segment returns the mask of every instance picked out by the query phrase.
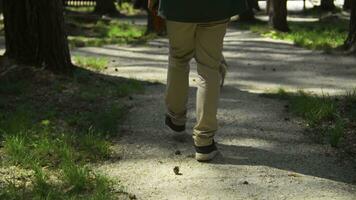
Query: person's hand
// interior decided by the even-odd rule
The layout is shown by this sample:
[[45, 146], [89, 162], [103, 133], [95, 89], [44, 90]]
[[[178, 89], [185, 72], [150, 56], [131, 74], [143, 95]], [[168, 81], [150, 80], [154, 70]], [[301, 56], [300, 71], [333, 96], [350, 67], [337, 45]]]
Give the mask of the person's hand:
[[157, 6], [158, 0], [148, 0], [148, 9], [152, 12], [156, 11], [157, 10]]

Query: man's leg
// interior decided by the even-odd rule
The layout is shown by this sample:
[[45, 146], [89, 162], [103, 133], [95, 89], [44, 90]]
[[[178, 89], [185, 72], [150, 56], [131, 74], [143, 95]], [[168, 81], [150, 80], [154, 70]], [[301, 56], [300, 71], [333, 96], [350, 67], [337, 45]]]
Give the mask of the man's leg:
[[188, 99], [189, 85], [189, 69], [190, 71], [189, 62], [193, 57], [195, 53], [195, 46], [194, 48], [195, 40], [195, 36], [196, 24], [192, 23], [184, 23], [171, 21], [167, 21], [167, 29], [170, 45], [168, 74], [167, 77], [167, 84], [165, 102], [166, 102], [167, 114], [170, 118], [172, 123], [179, 126], [185, 125], [186, 121], [186, 115], [187, 109], [186, 107]]
[[198, 81], [197, 104], [196, 117], [197, 115], [197, 123], [194, 129], [193, 136], [195, 145], [199, 147], [212, 145], [214, 135], [218, 128], [217, 116], [217, 111], [220, 92], [220, 83], [221, 79], [220, 68], [222, 59], [223, 40], [226, 33], [227, 24], [227, 20], [203, 24], [197, 25], [196, 38], [196, 52], [195, 57], [198, 64], [198, 71], [199, 77]]

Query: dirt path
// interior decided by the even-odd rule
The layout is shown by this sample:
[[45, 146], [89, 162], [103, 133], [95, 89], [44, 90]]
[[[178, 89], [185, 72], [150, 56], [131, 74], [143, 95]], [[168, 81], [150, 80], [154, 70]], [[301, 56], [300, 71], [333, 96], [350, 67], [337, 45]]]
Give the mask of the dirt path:
[[[285, 103], [262, 97], [256, 93], [277, 89], [281, 87], [292, 90], [301, 89], [318, 92], [338, 93], [356, 87], [356, 59], [351, 57], [331, 56], [295, 47], [287, 43], [260, 38], [252, 33], [230, 29], [225, 42], [225, 55], [230, 67], [225, 87], [222, 92], [219, 116], [221, 128], [216, 138], [221, 154], [213, 163], [207, 164], [198, 163], [192, 158], [194, 153], [190, 134], [194, 123], [195, 91], [194, 83], [195, 71], [194, 62], [192, 67], [188, 130], [186, 134], [176, 134], [169, 131], [164, 125], [164, 106], [163, 101], [164, 85], [160, 84], [148, 86], [145, 94], [133, 96], [133, 100], [128, 100], [133, 107], [123, 125], [120, 133], [122, 137], [116, 142], [115, 151], [123, 158], [118, 161], [101, 164], [98, 169], [121, 181], [128, 191], [134, 193], [140, 199], [264, 199], [268, 200], [281, 199], [356, 199], [356, 167], [349, 163], [344, 163], [334, 158], [335, 151], [327, 146], [312, 143], [303, 133], [303, 129], [296, 120], [286, 121], [287, 114], [283, 111]], [[110, 46], [99, 48], [86, 48], [78, 49], [73, 53], [97, 56], [107, 56], [112, 58], [111, 66], [106, 73], [110, 74], [165, 83], [167, 60], [167, 42], [164, 38], [152, 42], [147, 46], [122, 47]], [[172, 169], [178, 166], [182, 175], [175, 175]]]

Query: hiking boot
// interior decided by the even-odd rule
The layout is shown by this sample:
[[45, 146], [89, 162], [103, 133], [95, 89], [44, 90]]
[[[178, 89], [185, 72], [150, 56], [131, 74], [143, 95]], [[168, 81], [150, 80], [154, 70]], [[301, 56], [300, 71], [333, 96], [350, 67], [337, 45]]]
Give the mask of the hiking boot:
[[216, 146], [214, 141], [211, 145], [207, 146], [203, 146], [201, 147], [195, 146], [196, 153], [195, 156], [196, 160], [200, 162], [207, 162], [212, 160], [218, 153], [217, 147]]
[[169, 116], [166, 116], [165, 120], [165, 124], [171, 129], [176, 132], [181, 132], [185, 131], [186, 127], [185, 125], [176, 125], [174, 124]]

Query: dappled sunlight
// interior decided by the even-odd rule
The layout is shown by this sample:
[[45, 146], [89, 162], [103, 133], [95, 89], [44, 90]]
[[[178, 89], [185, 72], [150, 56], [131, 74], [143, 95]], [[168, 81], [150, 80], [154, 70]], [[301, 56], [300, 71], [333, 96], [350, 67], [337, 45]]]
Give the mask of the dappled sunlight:
[[[339, 94], [356, 87], [356, 83], [354, 79], [356, 76], [356, 69], [354, 65], [356, 58], [324, 54], [318, 51], [307, 50], [299, 47], [294, 47], [290, 42], [271, 40], [273, 39], [260, 38], [257, 34], [253, 34], [247, 31], [241, 31], [229, 30], [225, 39], [225, 48], [224, 55], [229, 65], [228, 74], [227, 73], [226, 85], [236, 87], [242, 90], [257, 93], [262, 93], [280, 88], [284, 88], [289, 91], [296, 91], [301, 89], [319, 94], [324, 93], [335, 94]], [[104, 56], [112, 59], [108, 71], [120, 76], [165, 83], [168, 60], [168, 43], [167, 39], [161, 38], [156, 40], [150, 41], [148, 46], [121, 46], [109, 45], [101, 48], [93, 47], [80, 48], [73, 51], [74, 55]], [[196, 77], [196, 63], [192, 60], [191, 71], [190, 85], [195, 86], [194, 80]]]
[[[228, 197], [250, 197], [254, 195], [259, 197], [263, 194], [269, 198], [294, 195], [297, 200], [302, 192], [316, 198], [322, 194], [332, 198], [334, 194], [342, 194], [346, 199], [353, 194], [355, 175], [351, 164], [337, 165], [333, 156], [335, 150], [312, 142], [303, 135], [303, 126], [296, 120], [290, 120], [290, 114], [285, 112], [283, 103], [270, 98], [265, 98], [256, 93], [276, 92], [280, 88], [284, 88], [288, 91], [304, 90], [319, 93], [337, 94], [356, 87], [354, 80], [356, 76], [355, 58], [326, 54], [293, 46], [290, 42], [285, 42], [262, 38], [250, 32], [230, 29], [225, 40], [225, 48], [224, 55], [229, 65], [225, 85], [222, 89], [218, 115], [220, 128], [215, 138], [222, 155], [213, 164], [202, 164], [195, 161], [191, 135], [195, 123], [196, 61], [191, 62], [189, 101], [187, 105], [188, 113], [187, 132], [183, 134], [173, 133], [164, 126], [164, 96], [168, 59], [168, 41], [163, 38], [151, 41], [145, 46], [118, 46], [111, 45], [100, 48], [82, 48], [73, 50], [73, 54], [108, 57], [111, 61], [104, 72], [112, 75], [159, 83], [147, 86], [145, 94], [133, 95], [129, 103], [132, 107], [119, 132], [121, 136], [112, 149], [122, 158], [117, 162], [107, 163], [97, 167], [104, 172], [120, 179], [128, 189], [139, 196], [149, 193], [151, 199], [164, 196], [168, 197], [176, 195], [200, 196], [184, 192], [186, 187], [199, 187], [203, 184], [205, 188], [215, 188], [200, 195], [203, 199], [208, 196], [213, 198], [217, 191], [224, 191]], [[182, 175], [175, 175], [172, 169], [178, 166]], [[271, 188], [278, 189], [281, 193], [270, 193]], [[188, 191], [194, 193], [194, 188]]]

